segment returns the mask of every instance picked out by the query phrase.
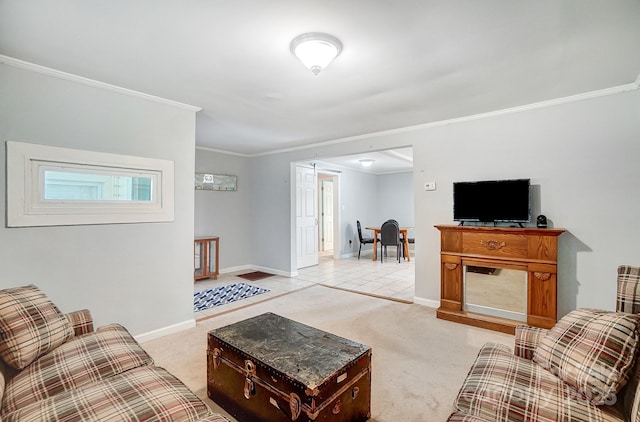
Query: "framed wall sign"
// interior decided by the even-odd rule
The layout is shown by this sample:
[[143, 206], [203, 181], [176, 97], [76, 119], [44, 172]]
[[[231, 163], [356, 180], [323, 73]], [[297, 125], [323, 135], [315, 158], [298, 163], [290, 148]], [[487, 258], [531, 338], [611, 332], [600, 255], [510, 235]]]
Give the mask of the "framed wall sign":
[[237, 176], [233, 175], [221, 175], [205, 173], [195, 173], [195, 190], [202, 190], [225, 191], [237, 191]]

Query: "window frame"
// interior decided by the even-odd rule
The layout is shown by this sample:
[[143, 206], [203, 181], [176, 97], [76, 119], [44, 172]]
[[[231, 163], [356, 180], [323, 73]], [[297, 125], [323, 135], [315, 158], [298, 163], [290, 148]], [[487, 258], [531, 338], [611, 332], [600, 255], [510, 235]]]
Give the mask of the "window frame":
[[[134, 223], [157, 222], [168, 222], [174, 220], [174, 162], [170, 160], [157, 159], [50, 146], [13, 141], [6, 141], [7, 171], [7, 227]], [[152, 201], [81, 200], [44, 200], [44, 178], [45, 170], [63, 171], [72, 169], [95, 174], [121, 174], [152, 178]]]

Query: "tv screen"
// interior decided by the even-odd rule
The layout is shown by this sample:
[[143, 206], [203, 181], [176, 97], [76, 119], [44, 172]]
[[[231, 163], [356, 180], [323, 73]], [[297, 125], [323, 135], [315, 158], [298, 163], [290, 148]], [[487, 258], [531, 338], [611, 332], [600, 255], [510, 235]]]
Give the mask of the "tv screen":
[[530, 221], [530, 179], [517, 179], [513, 180], [478, 181], [474, 182], [455, 182], [453, 186], [453, 197], [454, 221], [467, 222], [514, 222], [521, 223]]

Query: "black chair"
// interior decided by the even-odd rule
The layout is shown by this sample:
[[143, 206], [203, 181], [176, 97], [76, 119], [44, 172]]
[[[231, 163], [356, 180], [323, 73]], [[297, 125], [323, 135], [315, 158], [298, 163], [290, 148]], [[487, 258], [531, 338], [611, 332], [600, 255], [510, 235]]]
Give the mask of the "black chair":
[[359, 247], [358, 255], [358, 259], [360, 259], [361, 249], [363, 244], [374, 244], [374, 238], [364, 237], [362, 233], [362, 231], [361, 224], [359, 220], [357, 220], [357, 227], [359, 239], [360, 246]]
[[[382, 247], [386, 248], [388, 246], [396, 246], [398, 262], [400, 263], [401, 252], [402, 244], [400, 238], [400, 233], [398, 224], [394, 221], [386, 221], [381, 228], [381, 238], [380, 242]], [[381, 262], [383, 262], [383, 254], [381, 249], [380, 257], [381, 255]]]
[[[387, 222], [395, 223], [399, 228], [399, 223], [394, 219], [388, 219]], [[402, 234], [400, 234], [400, 239], [402, 243], [404, 240], [402, 236]], [[386, 255], [387, 249], [386, 247], [384, 248], [385, 252], [385, 257]]]
[[[402, 255], [404, 259], [406, 259], [405, 255], [404, 244], [404, 237], [401, 233], [400, 238], [400, 240], [402, 244]], [[410, 238], [410, 236], [407, 240], [409, 244], [415, 244], [415, 238]], [[398, 224], [398, 222], [397, 221], [393, 219], [386, 220]]]

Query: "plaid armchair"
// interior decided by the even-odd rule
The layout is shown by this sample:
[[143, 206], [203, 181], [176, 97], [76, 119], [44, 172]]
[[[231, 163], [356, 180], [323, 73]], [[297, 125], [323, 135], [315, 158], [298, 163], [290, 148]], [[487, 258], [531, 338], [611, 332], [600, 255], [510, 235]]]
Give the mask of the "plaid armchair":
[[[514, 351], [505, 345], [488, 343], [482, 347], [465, 380], [454, 403], [454, 410], [448, 420], [452, 422], [507, 421], [627, 421], [640, 422], [640, 366], [636, 357], [640, 348], [639, 332], [640, 310], [640, 268], [622, 265], [618, 268], [616, 313], [584, 309], [574, 311], [564, 317], [550, 330], [518, 325], [516, 330]], [[605, 390], [606, 394], [592, 394]]]

